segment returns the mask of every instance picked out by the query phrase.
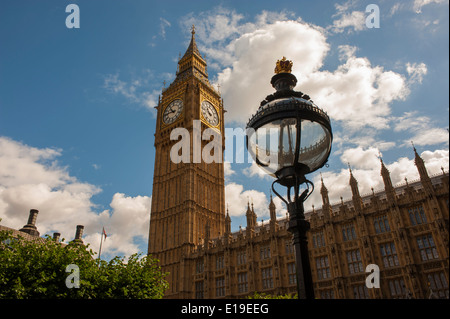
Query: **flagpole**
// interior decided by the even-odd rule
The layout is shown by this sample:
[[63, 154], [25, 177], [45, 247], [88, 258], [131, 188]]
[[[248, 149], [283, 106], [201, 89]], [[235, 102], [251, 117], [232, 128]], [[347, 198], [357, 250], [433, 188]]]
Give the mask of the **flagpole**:
[[101, 241], [100, 246], [98, 259], [100, 259], [101, 255], [102, 245], [104, 232], [104, 228], [103, 227], [101, 234]]

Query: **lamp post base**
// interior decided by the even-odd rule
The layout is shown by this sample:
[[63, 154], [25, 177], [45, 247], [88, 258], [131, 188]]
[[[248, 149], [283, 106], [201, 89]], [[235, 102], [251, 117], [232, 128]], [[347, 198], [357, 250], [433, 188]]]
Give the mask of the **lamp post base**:
[[289, 215], [290, 217], [288, 227], [288, 231], [293, 234], [293, 241], [295, 249], [296, 268], [297, 276], [298, 298], [301, 299], [314, 299], [314, 289], [312, 279], [310, 263], [308, 249], [307, 232], [310, 228], [310, 223], [305, 219], [303, 207], [303, 202], [296, 201], [296, 202], [289, 203], [288, 208]]

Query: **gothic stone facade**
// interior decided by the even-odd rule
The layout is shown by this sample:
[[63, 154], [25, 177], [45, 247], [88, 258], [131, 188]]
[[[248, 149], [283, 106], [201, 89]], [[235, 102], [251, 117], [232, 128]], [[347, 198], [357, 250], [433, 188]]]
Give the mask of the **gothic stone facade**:
[[[168, 272], [169, 287], [166, 293], [166, 298], [241, 298], [258, 292], [272, 294], [290, 294], [296, 292], [295, 260], [292, 243], [292, 236], [287, 230], [287, 219], [276, 220], [276, 208], [271, 200], [269, 208], [271, 219], [264, 225], [258, 225], [253, 207], [247, 206], [247, 228], [232, 234], [229, 214], [225, 211], [223, 163], [208, 163], [195, 158], [194, 139], [209, 127], [218, 133], [224, 146], [224, 109], [220, 93], [209, 84], [206, 63], [198, 50], [193, 29], [190, 45], [178, 63], [177, 78], [164, 90], [159, 100], [155, 138], [156, 149], [148, 253], [159, 260], [163, 271]], [[385, 187], [383, 191], [367, 196], [360, 196], [357, 182], [350, 169], [350, 185], [353, 195], [351, 200], [335, 205], [330, 205], [327, 187], [322, 183], [321, 191], [323, 204], [321, 209], [306, 214], [311, 226], [308, 236], [310, 257], [316, 298], [411, 298], [448, 297], [449, 266], [448, 247], [449, 193], [448, 172], [430, 178], [423, 161], [414, 148], [416, 164], [421, 180], [394, 188], [387, 169], [381, 160], [381, 174]], [[176, 142], [169, 137], [175, 128], [185, 128], [189, 133], [190, 145], [189, 160], [173, 163], [170, 153]], [[377, 264], [380, 270], [380, 288], [367, 289], [365, 267], [370, 264]], [[200, 123], [199, 132], [195, 132], [195, 119]], [[208, 141], [201, 141], [202, 149]]]
[[[448, 203], [449, 195], [448, 172], [430, 179], [432, 188], [429, 194], [420, 180], [394, 188], [395, 197], [391, 200], [385, 191], [330, 206], [325, 199], [322, 209], [307, 213], [311, 226], [308, 236], [310, 259], [316, 298], [345, 298], [349, 299], [380, 298], [448, 298], [449, 263], [448, 250]], [[242, 298], [257, 292], [277, 295], [296, 293], [295, 261], [293, 251], [292, 236], [286, 229], [286, 219], [278, 220], [272, 218], [270, 222], [233, 233], [211, 240], [207, 239], [182, 258], [190, 285], [185, 297], [190, 298]], [[365, 282], [367, 275], [364, 270], [368, 264], [377, 264], [380, 270], [380, 288], [367, 289]], [[322, 184], [322, 196], [327, 191]], [[253, 210], [248, 207], [247, 214]]]

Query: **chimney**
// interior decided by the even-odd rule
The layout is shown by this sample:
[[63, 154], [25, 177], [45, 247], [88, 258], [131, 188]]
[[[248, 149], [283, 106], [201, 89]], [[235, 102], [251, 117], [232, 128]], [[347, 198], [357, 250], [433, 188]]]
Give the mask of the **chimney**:
[[82, 238], [84, 227], [83, 225], [77, 225], [76, 228], [76, 233], [75, 237], [74, 242], [81, 243], [82, 245], [83, 241], [82, 243]]
[[53, 239], [55, 242], [59, 242], [61, 234], [57, 232], [56, 232], [54, 233], [53, 234]]
[[28, 222], [25, 226], [24, 224], [23, 228], [19, 230], [30, 235], [39, 237], [40, 235], [41, 234], [37, 231], [37, 227], [35, 226], [37, 217], [39, 211], [36, 209], [31, 209], [29, 215]]

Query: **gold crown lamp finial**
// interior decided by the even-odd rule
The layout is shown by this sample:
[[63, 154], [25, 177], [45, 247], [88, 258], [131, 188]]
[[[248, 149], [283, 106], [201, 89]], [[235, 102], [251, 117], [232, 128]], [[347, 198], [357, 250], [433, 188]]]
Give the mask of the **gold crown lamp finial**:
[[275, 74], [284, 73], [291, 73], [292, 69], [293, 63], [292, 61], [286, 59], [286, 57], [282, 56], [284, 57], [280, 60], [277, 60], [275, 70], [274, 69]]

